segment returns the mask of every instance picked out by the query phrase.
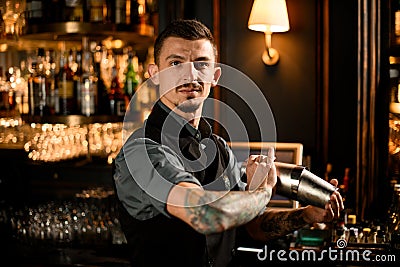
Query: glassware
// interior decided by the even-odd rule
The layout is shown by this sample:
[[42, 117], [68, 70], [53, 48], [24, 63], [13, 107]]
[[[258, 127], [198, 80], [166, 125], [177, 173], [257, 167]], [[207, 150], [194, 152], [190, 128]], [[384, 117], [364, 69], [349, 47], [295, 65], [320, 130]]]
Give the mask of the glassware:
[[[9, 219], [12, 230], [15, 236], [20, 242], [30, 244], [57, 245], [69, 244], [69, 246], [89, 245], [122, 244], [127, 243], [119, 223], [116, 212], [116, 201], [113, 190], [101, 187], [80, 191], [73, 200], [51, 201], [46, 203], [14, 210], [10, 209], [10, 215]], [[6, 220], [9, 217], [4, 216]]]
[[22, 28], [25, 24], [24, 17], [24, 13], [26, 5], [26, 0], [10, 0], [6, 1], [1, 1], [0, 9], [3, 10], [2, 17], [4, 24], [3, 34], [9, 39], [17, 39], [22, 32]]

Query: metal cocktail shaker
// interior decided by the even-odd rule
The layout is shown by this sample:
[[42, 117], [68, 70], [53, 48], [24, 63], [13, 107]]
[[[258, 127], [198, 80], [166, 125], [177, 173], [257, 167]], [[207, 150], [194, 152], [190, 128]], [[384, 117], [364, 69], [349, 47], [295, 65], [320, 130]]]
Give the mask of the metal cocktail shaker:
[[276, 193], [297, 201], [304, 205], [311, 205], [324, 208], [326, 203], [328, 203], [333, 192], [337, 190], [337, 187], [308, 171], [304, 166], [279, 162], [275, 162], [276, 170], [277, 168], [278, 180], [276, 186]]

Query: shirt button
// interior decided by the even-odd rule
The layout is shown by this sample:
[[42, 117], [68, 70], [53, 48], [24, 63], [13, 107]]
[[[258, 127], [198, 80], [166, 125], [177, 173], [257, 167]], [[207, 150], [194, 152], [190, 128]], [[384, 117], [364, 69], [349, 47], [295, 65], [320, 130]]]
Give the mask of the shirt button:
[[231, 251], [231, 255], [234, 256], [236, 255], [236, 250], [233, 248]]

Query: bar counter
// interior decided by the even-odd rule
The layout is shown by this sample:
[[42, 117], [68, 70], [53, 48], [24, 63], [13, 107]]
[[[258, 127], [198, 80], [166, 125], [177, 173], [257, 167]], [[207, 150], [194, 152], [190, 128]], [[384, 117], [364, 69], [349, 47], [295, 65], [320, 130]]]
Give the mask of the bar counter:
[[118, 246], [116, 247], [110, 246], [94, 248], [70, 248], [30, 246], [16, 244], [11, 241], [11, 243], [2, 245], [2, 253], [0, 253], [1, 260], [0, 261], [2, 266], [35, 267], [65, 267], [69, 266], [96, 267], [131, 267], [127, 257], [126, 248], [123, 246]]

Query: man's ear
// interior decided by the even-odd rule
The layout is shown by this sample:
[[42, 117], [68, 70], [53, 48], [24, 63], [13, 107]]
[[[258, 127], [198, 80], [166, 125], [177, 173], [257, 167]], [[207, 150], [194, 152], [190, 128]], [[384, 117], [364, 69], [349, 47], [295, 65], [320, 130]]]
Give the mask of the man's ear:
[[220, 77], [221, 75], [221, 67], [216, 67], [214, 70], [213, 81], [212, 79], [211, 86], [213, 86], [213, 87], [217, 85]]
[[160, 84], [159, 83], [159, 76], [158, 74], [159, 70], [157, 65], [155, 64], [149, 64], [148, 68], [148, 72], [150, 76], [152, 82], [156, 85]]

